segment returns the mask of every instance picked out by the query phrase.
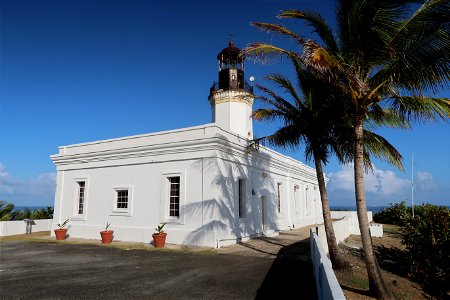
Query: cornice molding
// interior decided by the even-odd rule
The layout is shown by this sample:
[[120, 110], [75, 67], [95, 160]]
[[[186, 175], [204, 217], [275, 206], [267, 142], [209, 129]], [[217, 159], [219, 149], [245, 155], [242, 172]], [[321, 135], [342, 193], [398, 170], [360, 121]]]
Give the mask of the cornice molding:
[[[241, 164], [264, 171], [274, 172], [282, 176], [296, 176], [311, 180], [316, 180], [316, 174], [314, 169], [290, 157], [284, 155], [265, 147], [260, 147], [260, 152], [246, 153], [247, 140], [234, 134], [221, 130], [223, 134], [217, 132], [213, 135], [185, 141], [178, 141], [142, 146], [129, 147], [117, 149], [93, 151], [77, 154], [58, 154], [50, 156], [55, 165], [66, 169], [93, 168], [88, 163], [104, 163], [103, 167], [122, 165], [117, 161], [124, 160], [123, 165], [138, 164], [140, 162], [135, 160], [132, 164], [124, 161], [128, 159], [135, 159], [153, 157], [152, 162], [159, 162], [188, 159], [200, 159], [206, 157], [214, 157], [232, 162]], [[147, 163], [150, 161], [142, 159], [142, 163]], [[176, 158], [170, 156], [172, 155], [180, 155]], [[165, 156], [165, 158], [157, 159], [158, 155], [160, 157]], [[73, 164], [73, 168], [69, 167]]]
[[252, 94], [246, 91], [226, 90], [220, 90], [208, 96], [209, 102], [210, 100], [211, 105], [216, 105], [218, 104], [231, 102], [244, 103], [252, 107], [255, 96]]

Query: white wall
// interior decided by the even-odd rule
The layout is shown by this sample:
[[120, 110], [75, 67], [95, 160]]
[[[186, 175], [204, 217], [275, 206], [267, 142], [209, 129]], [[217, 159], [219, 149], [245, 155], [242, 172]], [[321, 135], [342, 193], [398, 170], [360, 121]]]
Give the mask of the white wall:
[[[60, 147], [60, 153], [51, 157], [57, 166], [57, 185], [55, 197], [55, 224], [69, 218], [68, 236], [97, 239], [108, 221], [111, 225], [115, 240], [150, 242], [155, 228], [160, 222], [166, 222], [167, 243], [199, 245], [213, 247], [264, 234], [271, 234], [280, 230], [312, 224], [321, 219], [320, 200], [314, 170], [295, 160], [263, 147], [260, 152], [250, 155], [245, 152], [246, 139], [223, 130], [214, 125], [206, 125], [174, 131]], [[180, 218], [174, 221], [168, 218], [166, 179], [171, 173], [181, 176]], [[120, 214], [113, 211], [115, 196], [114, 187], [127, 187], [131, 193], [128, 213]], [[86, 180], [85, 201], [85, 215], [77, 216], [77, 180]], [[245, 180], [245, 197], [246, 212], [243, 218], [238, 218], [238, 182], [240, 178]], [[294, 222], [294, 184], [299, 185], [300, 208]], [[281, 183], [281, 213], [277, 212], [277, 183]], [[265, 232], [262, 227], [262, 213], [267, 224]], [[308, 210], [305, 202], [308, 195]], [[266, 198], [264, 208], [261, 201]]]
[[[360, 235], [359, 225], [356, 211], [331, 211], [331, 215], [332, 219], [340, 219], [333, 222], [333, 228], [335, 233], [336, 241], [338, 244], [343, 241], [351, 235]], [[318, 235], [321, 243], [326, 253], [328, 253], [328, 247], [324, 225], [321, 225], [315, 228]], [[372, 237], [383, 237], [383, 228], [382, 224], [372, 223], [369, 224]], [[367, 214], [370, 222], [372, 221], [372, 212], [368, 210]]]
[[318, 236], [310, 229], [310, 236], [311, 258], [316, 285], [318, 300], [341, 299], [346, 299], [333, 270], [331, 262], [328, 257]]
[[[26, 222], [22, 220], [16, 221], [0, 221], [0, 236], [6, 236], [22, 234], [26, 234]], [[32, 232], [46, 231], [50, 230], [53, 219], [42, 219], [40, 220], [33, 220], [34, 224], [32, 227]]]

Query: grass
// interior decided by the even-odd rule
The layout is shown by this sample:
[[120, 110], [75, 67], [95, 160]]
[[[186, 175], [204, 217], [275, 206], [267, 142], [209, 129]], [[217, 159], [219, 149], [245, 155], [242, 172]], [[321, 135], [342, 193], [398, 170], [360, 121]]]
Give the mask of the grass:
[[35, 232], [31, 234], [25, 234], [1, 237], [0, 238], [0, 243], [7, 242], [15, 241], [38, 242], [66, 244], [86, 244], [99, 246], [104, 247], [111, 247], [127, 251], [135, 250], [158, 251], [192, 252], [212, 253], [215, 251], [211, 248], [203, 247], [196, 247], [181, 245], [167, 245], [167, 247], [158, 249], [153, 247], [148, 243], [128, 242], [118, 241], [114, 241], [109, 244], [102, 244], [100, 240], [84, 239], [75, 238], [71, 239], [70, 237], [62, 241], [56, 241], [54, 237], [50, 237], [50, 231], [46, 231], [44, 232]]
[[383, 232], [389, 234], [400, 234], [399, 226], [386, 224], [383, 224]]
[[358, 277], [354, 274], [351, 274], [350, 272], [349, 276], [343, 276], [340, 283], [346, 286], [357, 289], [362, 290], [368, 290], [369, 288], [369, 283], [367, 278], [362, 278]]

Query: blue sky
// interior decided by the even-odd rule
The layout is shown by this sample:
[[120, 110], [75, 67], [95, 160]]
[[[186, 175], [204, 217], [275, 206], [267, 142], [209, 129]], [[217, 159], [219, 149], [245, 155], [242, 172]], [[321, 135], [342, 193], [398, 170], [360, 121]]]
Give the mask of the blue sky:
[[[243, 48], [250, 42], [263, 41], [293, 48], [292, 43], [258, 31], [248, 24], [253, 21], [282, 23], [305, 36], [311, 36], [310, 29], [298, 22], [275, 19], [278, 10], [291, 8], [317, 10], [333, 25], [334, 1], [196, 1], [88, 0], [67, 1], [57, 0], [0, 0], [0, 199], [20, 205], [53, 205], [55, 168], [48, 156], [58, 152], [58, 146], [77, 143], [193, 126], [211, 122], [210, 106], [207, 99], [210, 85], [217, 79], [216, 54], [227, 45], [230, 33], [234, 34], [236, 46]], [[429, 124], [416, 124], [412, 131], [384, 129], [378, 131], [392, 142], [404, 156], [405, 173], [383, 163], [375, 160], [375, 173], [366, 175], [368, 205], [379, 205], [411, 199], [411, 156], [414, 152], [415, 201], [450, 205], [450, 124], [441, 122]], [[330, 200], [332, 205], [354, 205], [352, 167], [340, 165], [333, 159], [324, 169], [329, 177]], [[246, 77], [254, 76], [257, 83], [264, 84], [264, 76], [277, 71], [292, 77], [292, 69], [284, 62], [265, 66], [248, 62], [246, 68]], [[261, 136], [272, 131], [277, 124], [255, 123], [255, 134]], [[302, 149], [285, 153], [303, 161]], [[449, 90], [442, 90], [440, 96], [450, 97]]]

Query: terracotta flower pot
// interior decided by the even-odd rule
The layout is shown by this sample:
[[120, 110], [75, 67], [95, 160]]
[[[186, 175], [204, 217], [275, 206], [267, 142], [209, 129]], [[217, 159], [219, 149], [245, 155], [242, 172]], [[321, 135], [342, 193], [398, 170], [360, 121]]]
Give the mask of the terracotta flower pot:
[[154, 247], [157, 248], [163, 248], [165, 245], [167, 233], [163, 232], [165, 233], [156, 234], [153, 234]]
[[106, 231], [102, 231], [100, 232], [102, 240], [102, 243], [105, 244], [111, 243], [113, 239], [113, 235], [114, 231], [110, 230]]
[[66, 238], [67, 233], [67, 229], [55, 229], [54, 232], [55, 232], [56, 240], [65, 240]]

